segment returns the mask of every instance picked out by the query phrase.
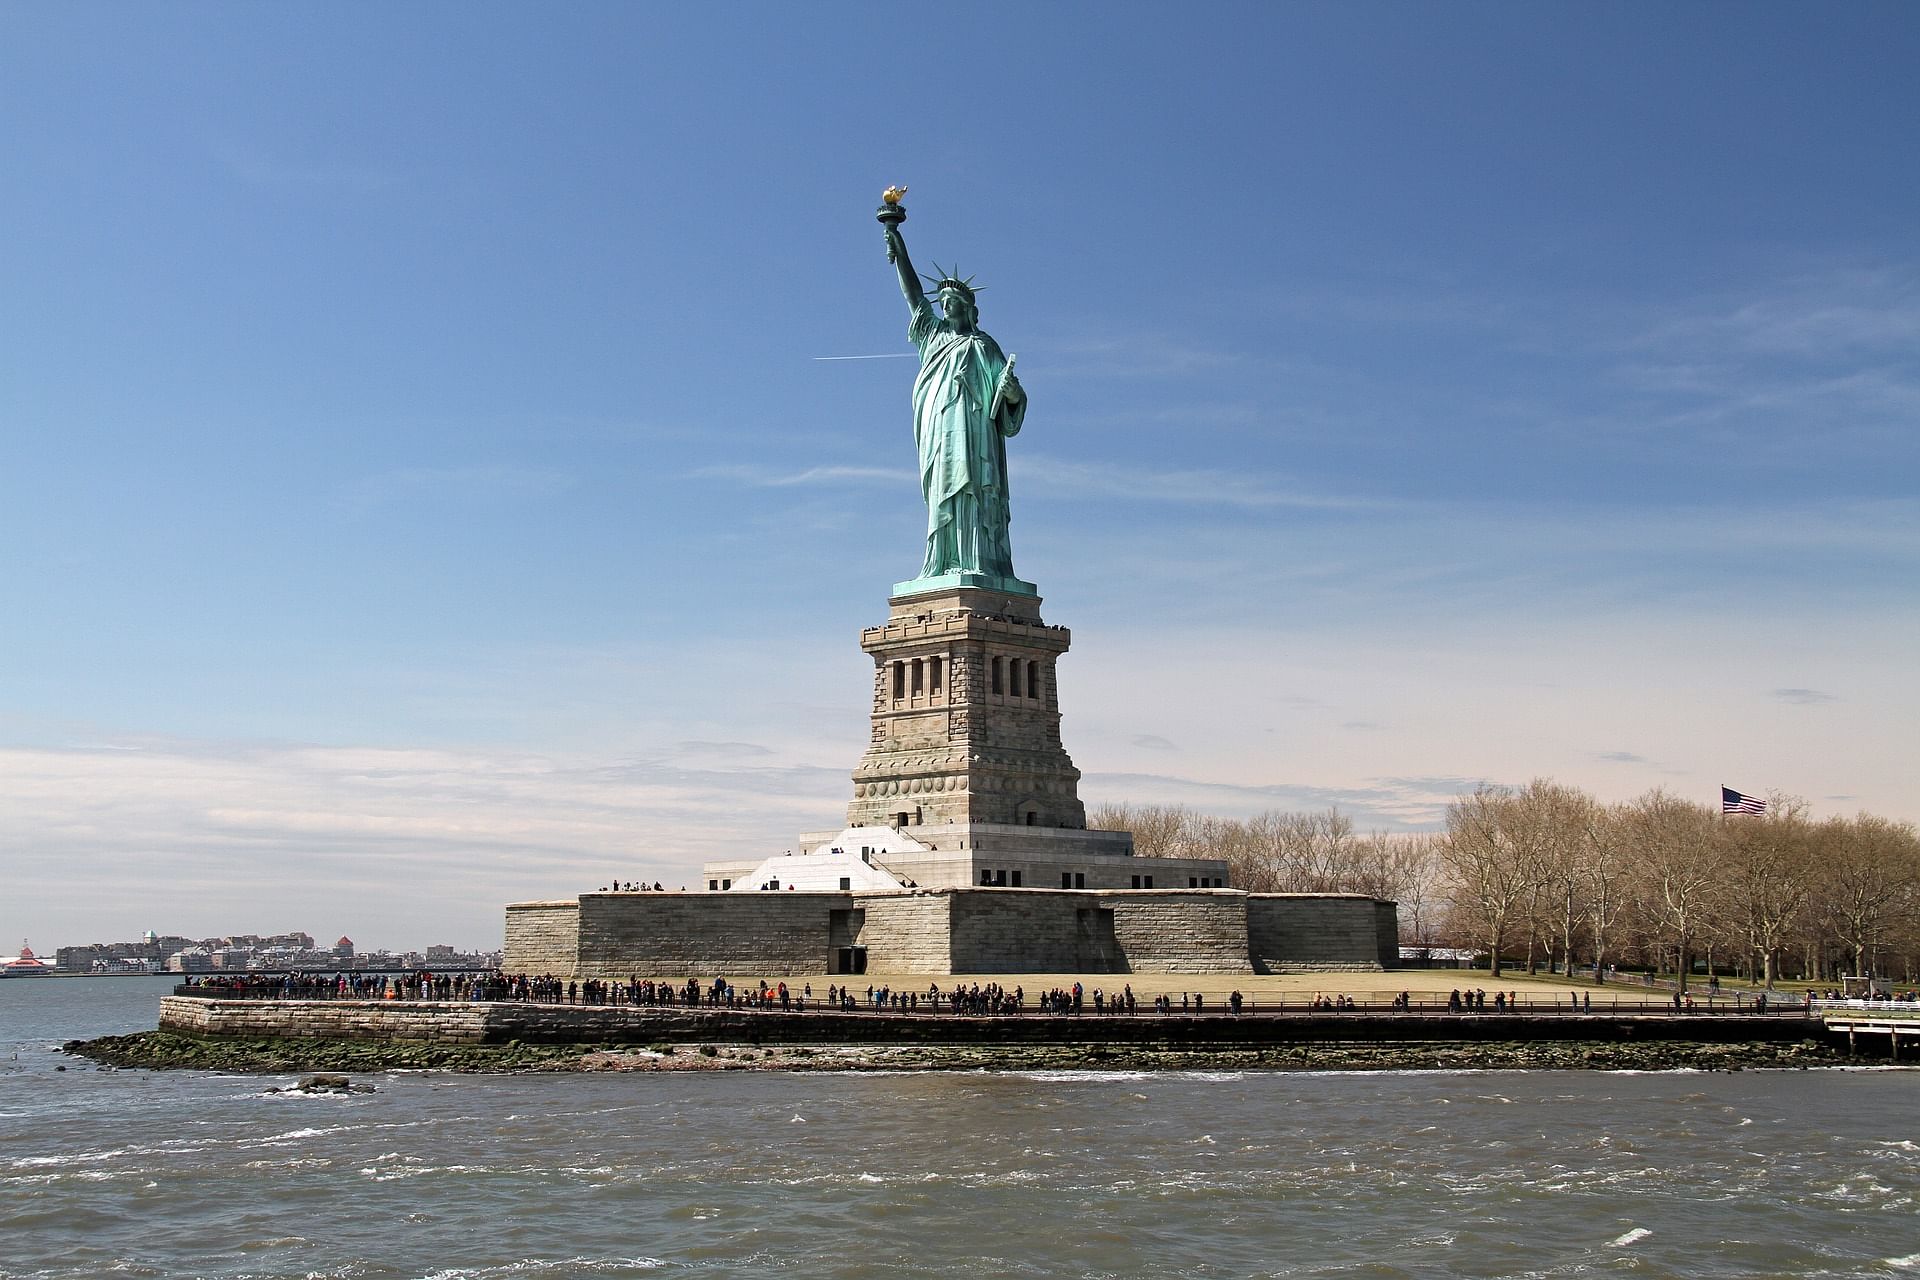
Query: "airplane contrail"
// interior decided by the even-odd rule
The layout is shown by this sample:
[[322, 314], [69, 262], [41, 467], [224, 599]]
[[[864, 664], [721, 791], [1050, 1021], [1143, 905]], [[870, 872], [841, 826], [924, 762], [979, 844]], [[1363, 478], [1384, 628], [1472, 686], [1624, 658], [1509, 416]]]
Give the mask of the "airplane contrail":
[[878, 354], [812, 357], [816, 361], [837, 361], [860, 360], [887, 358], [918, 358], [918, 352], [892, 352]]

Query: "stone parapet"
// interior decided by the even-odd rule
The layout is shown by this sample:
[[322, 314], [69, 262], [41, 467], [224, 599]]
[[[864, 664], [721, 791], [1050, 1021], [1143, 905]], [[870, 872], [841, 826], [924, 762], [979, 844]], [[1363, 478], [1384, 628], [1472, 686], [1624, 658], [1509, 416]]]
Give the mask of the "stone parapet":
[[830, 912], [852, 908], [854, 895], [843, 893], [765, 891], [716, 894], [673, 893], [585, 894], [580, 896], [577, 976], [620, 980], [658, 974], [752, 972], [769, 975], [828, 973]]
[[516, 902], [507, 906], [503, 965], [507, 972], [542, 975], [572, 974], [577, 963], [579, 944], [579, 901]]
[[850, 931], [847, 945], [865, 947], [868, 970], [893, 973], [942, 974], [954, 972], [951, 895], [941, 893], [916, 893], [900, 895], [862, 895], [859, 899], [860, 922]]
[[1111, 913], [1100, 910], [1097, 894], [1064, 892], [1007, 892], [983, 889], [950, 891], [947, 895], [952, 904], [953, 960], [958, 971], [986, 973], [1117, 973], [1122, 962], [1113, 933]]
[[1394, 904], [1359, 895], [1309, 894], [1248, 894], [1248, 946], [1258, 972], [1371, 970], [1389, 967], [1383, 958], [1390, 954], [1397, 960], [1397, 915]]
[[1111, 912], [1117, 950], [1125, 959], [1128, 973], [1253, 973], [1249, 944], [1248, 895], [1232, 890], [1200, 890], [1187, 892], [1149, 892], [1101, 895], [1100, 905]]
[[527, 902], [507, 908], [507, 968], [514, 973], [617, 980], [694, 974], [815, 975], [861, 971], [939, 975], [954, 973], [1222, 973], [1381, 970], [1397, 959], [1397, 917], [1394, 904], [1356, 895], [1269, 895], [1226, 889], [941, 888], [894, 892], [603, 893], [582, 895], [577, 903]]
[[494, 1043], [492, 1031], [498, 1020], [495, 1005], [450, 1002], [246, 1000], [167, 996], [160, 1001], [159, 1029], [183, 1034], [256, 1038], [371, 1040], [410, 1040], [468, 1044]]

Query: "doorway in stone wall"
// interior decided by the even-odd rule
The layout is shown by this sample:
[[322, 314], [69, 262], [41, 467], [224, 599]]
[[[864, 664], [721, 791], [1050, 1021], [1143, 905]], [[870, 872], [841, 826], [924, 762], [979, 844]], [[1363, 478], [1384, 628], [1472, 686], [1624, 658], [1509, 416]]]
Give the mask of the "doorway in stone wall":
[[863, 946], [838, 947], [835, 952], [835, 964], [834, 973], [839, 974], [864, 974], [867, 970], [867, 948]]

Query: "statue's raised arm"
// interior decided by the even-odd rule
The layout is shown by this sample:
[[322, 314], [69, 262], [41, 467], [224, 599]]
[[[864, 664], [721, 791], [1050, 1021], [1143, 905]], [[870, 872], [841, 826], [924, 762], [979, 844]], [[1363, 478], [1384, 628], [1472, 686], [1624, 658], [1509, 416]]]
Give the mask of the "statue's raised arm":
[[911, 262], [902, 234], [897, 225], [889, 225], [886, 231], [889, 261], [896, 266], [902, 292], [910, 306], [917, 309], [926, 305], [924, 289]]
[[888, 187], [883, 196], [883, 202], [876, 215], [885, 227], [888, 261], [896, 266], [902, 291], [911, 308], [918, 310], [926, 306], [925, 293], [909, 256], [900, 227], [905, 218], [905, 210], [899, 200], [907, 192], [904, 186]]

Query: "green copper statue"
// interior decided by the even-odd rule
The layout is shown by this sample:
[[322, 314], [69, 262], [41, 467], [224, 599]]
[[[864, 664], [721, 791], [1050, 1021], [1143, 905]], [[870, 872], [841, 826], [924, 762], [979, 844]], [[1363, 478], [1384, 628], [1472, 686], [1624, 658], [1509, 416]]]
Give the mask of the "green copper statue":
[[876, 216], [884, 225], [889, 259], [895, 266], [911, 313], [909, 334], [923, 361], [913, 391], [914, 427], [928, 517], [925, 555], [919, 579], [895, 585], [896, 595], [953, 586], [977, 586], [1009, 593], [1035, 594], [1034, 586], [1015, 577], [1011, 562], [1005, 440], [1019, 432], [1026, 412], [1026, 395], [1013, 371], [1014, 361], [979, 325], [974, 286], [950, 271], [928, 278], [932, 292], [924, 291], [909, 259], [900, 228], [906, 213], [899, 200], [905, 188], [889, 188]]

